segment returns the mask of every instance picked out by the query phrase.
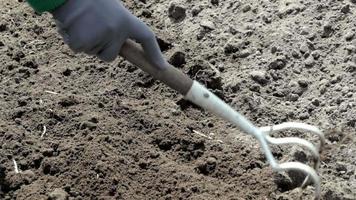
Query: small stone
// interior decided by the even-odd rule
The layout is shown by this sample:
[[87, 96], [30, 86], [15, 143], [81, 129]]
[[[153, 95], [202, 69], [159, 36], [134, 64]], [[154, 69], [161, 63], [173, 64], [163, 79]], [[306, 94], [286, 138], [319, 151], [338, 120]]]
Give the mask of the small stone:
[[341, 9], [341, 13], [342, 11], [345, 15], [346, 14], [350, 12], [350, 5], [348, 4], [346, 5], [344, 5]]
[[311, 57], [309, 56], [304, 62], [304, 63], [307, 68], [310, 68], [314, 66], [315, 65], [315, 61], [314, 61], [313, 57]]
[[278, 51], [278, 48], [276, 46], [272, 46], [271, 49], [271, 53], [274, 54]]
[[95, 130], [97, 127], [98, 126], [94, 123], [89, 121], [86, 121], [81, 123], [79, 128], [82, 130], [87, 129], [91, 130]]
[[258, 83], [262, 85], [266, 84], [268, 81], [266, 77], [266, 71], [252, 71], [251, 73], [250, 71], [250, 76], [252, 79], [253, 80]]
[[342, 80], [342, 76], [340, 75], [333, 77], [330, 81], [331, 84], [335, 84], [341, 81]]
[[266, 23], [268, 24], [272, 22], [272, 17], [269, 15], [262, 15], [262, 20]]
[[307, 27], [303, 26], [300, 31], [300, 34], [303, 35], [309, 35], [310, 31]]
[[214, 5], [219, 5], [219, 0], [211, 0], [211, 3]]
[[242, 9], [243, 12], [247, 12], [251, 10], [251, 6], [249, 5], [245, 5]]
[[200, 24], [202, 27], [210, 30], [214, 30], [215, 28], [215, 24], [211, 21], [203, 19]]
[[0, 24], [0, 32], [3, 32], [7, 30], [7, 25], [5, 24]]
[[234, 53], [237, 53], [235, 52], [239, 51], [239, 45], [235, 43], [229, 43], [225, 45], [224, 49], [224, 53], [227, 55]]
[[293, 50], [292, 52], [292, 56], [295, 58], [299, 59], [301, 57], [300, 53], [296, 50]]
[[349, 32], [345, 34], [345, 39], [346, 41], [350, 41], [354, 38], [355, 34], [354, 32]]
[[207, 164], [212, 165], [216, 165], [217, 161], [216, 158], [212, 157], [209, 157], [207, 160]]
[[305, 53], [309, 51], [309, 48], [307, 43], [303, 43], [300, 47], [300, 52], [304, 54]]
[[247, 49], [245, 49], [243, 50], [238, 53], [237, 53], [236, 57], [241, 58], [245, 58], [249, 56], [250, 54], [251, 56], [251, 51]]
[[286, 65], [286, 59], [283, 57], [279, 57], [277, 58], [269, 64], [269, 68], [272, 69], [283, 69]]
[[327, 38], [331, 36], [333, 32], [333, 28], [330, 22], [326, 22], [323, 26], [323, 28], [322, 35], [320, 35], [324, 38]]
[[50, 200], [67, 200], [69, 196], [67, 192], [60, 188], [56, 188], [53, 192], [51, 192], [48, 196]]
[[299, 99], [299, 95], [292, 93], [291, 92], [288, 96], [288, 100], [291, 101], [297, 101]]
[[350, 0], [350, 2], [356, 4], [356, 0]]
[[319, 106], [320, 104], [320, 100], [318, 99], [313, 99], [311, 103], [315, 106]]
[[168, 11], [168, 15], [173, 21], [178, 22], [183, 21], [185, 19], [186, 15], [186, 8], [173, 4], [171, 4]]
[[356, 55], [353, 55], [352, 59], [351, 60], [352, 62], [356, 64]]
[[192, 11], [192, 16], [194, 17], [198, 15], [203, 9], [202, 7], [198, 6], [197, 7], [193, 7], [191, 13]]
[[348, 45], [344, 48], [346, 49], [348, 54], [350, 55], [351, 54], [356, 53], [356, 46], [354, 45]]
[[19, 107], [22, 107], [27, 105], [27, 101], [28, 101], [31, 99], [27, 97], [20, 97], [17, 102], [18, 102]]
[[181, 68], [186, 62], [185, 58], [185, 54], [183, 52], [179, 51], [176, 52], [170, 57], [169, 61], [173, 66], [177, 68]]
[[315, 60], [316, 58], [316, 60], [320, 58], [320, 51], [316, 50], [312, 52], [311, 55]]
[[336, 170], [340, 172], [341, 171], [342, 171], [346, 172], [347, 170], [347, 168], [345, 164], [341, 162], [337, 162], [336, 165]]
[[309, 86], [307, 85], [309, 85], [307, 80], [301, 79], [302, 80], [298, 80], [298, 82], [299, 86], [305, 88]]
[[63, 98], [59, 100], [58, 104], [62, 106], [63, 107], [69, 107], [77, 104], [80, 102], [73, 96], [69, 96], [67, 97], [63, 97]]
[[352, 73], [352, 72], [356, 72], [356, 63], [354, 62], [349, 62], [346, 67], [345, 71]]
[[66, 69], [61, 73], [65, 76], [70, 76], [72, 72], [72, 70], [68, 68]]
[[305, 112], [304, 112], [300, 114], [299, 117], [300, 120], [305, 120], [309, 118], [310, 117], [309, 113]]

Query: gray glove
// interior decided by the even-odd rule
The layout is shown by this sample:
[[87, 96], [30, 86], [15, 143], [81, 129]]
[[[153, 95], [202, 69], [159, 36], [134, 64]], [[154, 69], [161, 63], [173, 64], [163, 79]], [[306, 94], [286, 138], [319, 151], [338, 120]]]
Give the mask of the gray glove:
[[65, 42], [75, 52], [83, 52], [90, 55], [97, 55], [101, 60], [108, 61], [112, 61], [117, 57], [124, 42], [129, 38], [133, 39], [142, 45], [147, 57], [154, 65], [161, 69], [165, 67], [167, 63], [163, 57], [160, 50], [154, 34], [146, 24], [132, 14], [123, 6], [119, 0], [68, 0], [65, 4], [53, 11], [52, 14], [57, 24], [58, 30]]

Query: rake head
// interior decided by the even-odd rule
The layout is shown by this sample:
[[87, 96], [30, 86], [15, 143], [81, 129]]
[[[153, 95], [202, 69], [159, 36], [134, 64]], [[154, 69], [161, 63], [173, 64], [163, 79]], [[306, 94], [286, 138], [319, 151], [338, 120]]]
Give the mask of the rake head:
[[[317, 128], [308, 124], [292, 122], [282, 123], [283, 124], [259, 128], [255, 126], [248, 120], [199, 83], [195, 81], [185, 98], [231, 123], [240, 128], [240, 130], [255, 137], [259, 142], [266, 157], [273, 170], [278, 171], [296, 170], [306, 174], [306, 178], [301, 186], [305, 188], [310, 179], [314, 183], [315, 189], [315, 198], [320, 200], [321, 192], [321, 183], [317, 171], [320, 164], [320, 153], [325, 143], [325, 139], [323, 133]], [[299, 145], [304, 147], [311, 152], [313, 159], [313, 166], [311, 167], [300, 162], [292, 162], [278, 163], [271, 152], [270, 145], [272, 144], [277, 145], [290, 144]], [[284, 131], [291, 129], [295, 129], [308, 132], [317, 135], [320, 141], [319, 145], [315, 145], [308, 141], [297, 137], [274, 138], [270, 135], [275, 132]]]
[[[277, 125], [264, 127], [259, 128], [262, 137], [270, 144], [279, 145], [290, 144], [299, 145], [310, 151], [312, 158], [313, 165], [311, 167], [305, 164], [298, 162], [291, 162], [279, 163], [275, 161], [274, 157], [270, 158], [267, 158], [272, 167], [276, 171], [282, 171], [295, 170], [300, 171], [307, 175], [301, 186], [303, 188], [305, 188], [310, 180], [314, 183], [315, 191], [315, 198], [320, 200], [321, 192], [321, 186], [320, 179], [317, 173], [318, 169], [320, 165], [320, 154], [322, 150], [325, 143], [325, 138], [322, 132], [316, 127], [307, 124], [294, 122], [288, 122]], [[270, 134], [277, 132], [284, 131], [287, 130], [298, 130], [307, 132], [318, 136], [319, 144], [315, 145], [307, 140], [296, 137], [276, 138], [271, 137]], [[267, 156], [271, 156], [270, 148], [262, 148]]]

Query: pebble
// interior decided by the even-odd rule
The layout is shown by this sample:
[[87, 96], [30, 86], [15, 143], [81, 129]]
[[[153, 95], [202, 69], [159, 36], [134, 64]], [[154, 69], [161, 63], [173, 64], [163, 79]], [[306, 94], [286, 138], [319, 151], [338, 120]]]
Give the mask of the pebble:
[[345, 39], [346, 41], [350, 41], [354, 38], [355, 34], [354, 32], [349, 32], [345, 34]]
[[295, 58], [299, 59], [301, 57], [300, 53], [296, 50], [293, 50], [292, 52], [292, 56]]
[[95, 130], [97, 127], [98, 126], [94, 123], [89, 121], [85, 121], [81, 123], [79, 128], [82, 130], [87, 129], [91, 130]]
[[320, 58], [320, 51], [318, 50], [314, 50], [316, 51], [311, 52], [311, 56], [315, 59], [316, 59], [316, 60]]
[[286, 65], [286, 59], [283, 57], [279, 57], [277, 58], [269, 64], [269, 68], [274, 69], [283, 69]]
[[262, 85], [266, 84], [268, 81], [266, 77], [266, 71], [253, 71], [249, 74], [251, 78], [251, 79], [258, 83]]
[[348, 4], [346, 5], [344, 5], [341, 9], [341, 13], [342, 11], [345, 15], [346, 14], [350, 12], [350, 5]]
[[303, 43], [300, 47], [300, 49], [299, 49], [302, 54], [303, 52], [303, 54], [309, 51], [309, 48], [307, 43]]
[[175, 4], [171, 4], [168, 11], [168, 16], [176, 22], [179, 22], [184, 20], [186, 16], [186, 8], [183, 7]]
[[303, 26], [300, 31], [300, 34], [303, 35], [309, 35], [310, 31], [307, 27]]
[[278, 48], [276, 46], [272, 46], [271, 49], [271, 53], [274, 54], [278, 51]]
[[249, 5], [245, 5], [242, 9], [243, 12], [247, 12], [251, 10], [251, 6]]
[[323, 31], [321, 36], [324, 37], [330, 37], [333, 31], [333, 30], [332, 26], [330, 22], [326, 22], [323, 26]]
[[207, 160], [207, 164], [212, 165], [216, 165], [217, 161], [216, 158], [212, 157], [209, 157]]
[[247, 49], [245, 49], [241, 51], [236, 55], [236, 57], [241, 58], [245, 58], [249, 56], [250, 54], [251, 56], [251, 51]]
[[349, 62], [346, 67], [345, 71], [352, 73], [352, 72], [356, 72], [356, 63], [354, 62]]
[[169, 61], [173, 66], [177, 68], [181, 68], [186, 62], [185, 58], [185, 54], [184, 53], [180, 51], [176, 51], [170, 58]]
[[354, 45], [348, 45], [344, 48], [347, 50], [348, 54], [356, 53], [356, 46]]
[[354, 55], [351, 60], [352, 62], [356, 64], [356, 55]]
[[305, 112], [304, 112], [300, 114], [299, 117], [300, 120], [305, 120], [309, 118], [310, 117], [309, 113]]
[[49, 197], [50, 200], [67, 200], [69, 196], [67, 192], [60, 188], [56, 188], [53, 192], [49, 193], [48, 197]]
[[219, 0], [211, 0], [212, 5], [219, 5]]
[[200, 24], [202, 27], [207, 29], [214, 30], [215, 28], [215, 24], [211, 21], [203, 19]]
[[192, 11], [192, 16], [194, 17], [198, 15], [203, 9], [202, 7], [198, 6], [194, 7], [193, 6], [191, 13]]
[[7, 30], [7, 24], [0, 24], [0, 32], [3, 32]]
[[307, 80], [301, 79], [302, 80], [298, 80], [298, 84], [299, 86], [305, 88], [309, 86], [307, 85], [309, 85]]
[[311, 103], [315, 106], [319, 106], [320, 104], [320, 100], [315, 98], [316, 99], [313, 99]]
[[235, 53], [240, 50], [239, 49], [240, 44], [236, 43], [233, 43], [231, 42], [227, 44], [227, 46], [226, 44], [224, 48], [224, 52], [226, 55], [230, 54]]
[[313, 57], [309, 56], [304, 62], [304, 63], [307, 68], [311, 68], [312, 67], [315, 65], [315, 62]]
[[291, 101], [297, 101], [299, 99], [299, 95], [291, 93], [291, 94], [288, 95], [288, 100]]

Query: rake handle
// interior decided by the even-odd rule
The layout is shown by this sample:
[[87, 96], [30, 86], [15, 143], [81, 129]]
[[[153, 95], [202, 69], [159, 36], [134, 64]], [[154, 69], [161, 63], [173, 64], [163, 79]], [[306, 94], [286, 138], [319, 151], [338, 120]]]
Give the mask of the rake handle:
[[135, 42], [131, 40], [127, 40], [124, 44], [121, 49], [120, 55], [128, 61], [151, 75], [156, 79], [161, 81], [184, 96], [188, 93], [193, 83], [193, 80], [185, 74], [169, 64], [162, 70], [158, 69], [158, 67], [153, 66], [146, 57], [144, 52], [141, 46]]

